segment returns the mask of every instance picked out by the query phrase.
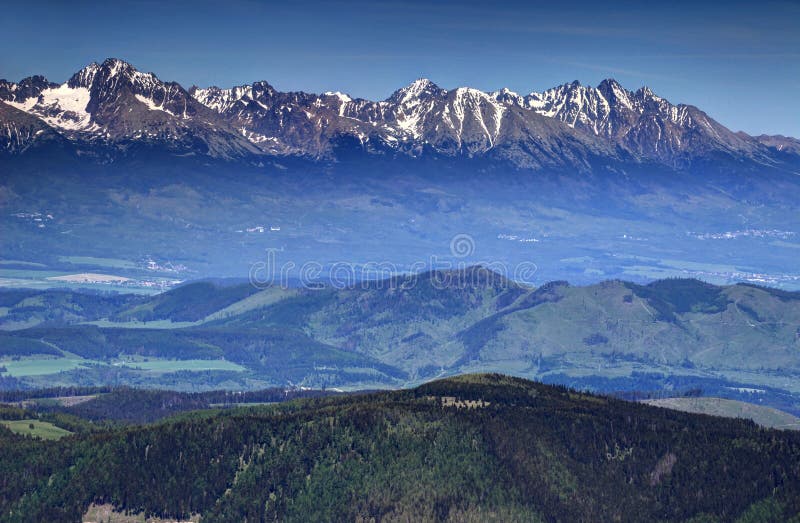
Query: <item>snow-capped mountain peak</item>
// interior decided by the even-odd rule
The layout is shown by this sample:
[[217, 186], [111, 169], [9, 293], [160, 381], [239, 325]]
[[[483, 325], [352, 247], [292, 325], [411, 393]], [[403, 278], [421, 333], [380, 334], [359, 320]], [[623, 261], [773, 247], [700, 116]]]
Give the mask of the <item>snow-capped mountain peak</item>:
[[432, 81], [426, 78], [421, 78], [414, 81], [407, 86], [394, 92], [387, 101], [402, 104], [412, 102], [416, 99], [426, 97], [441, 95], [447, 93]]
[[643, 100], [649, 100], [660, 101], [663, 99], [657, 96], [648, 86], [644, 86], [636, 91], [636, 96]]

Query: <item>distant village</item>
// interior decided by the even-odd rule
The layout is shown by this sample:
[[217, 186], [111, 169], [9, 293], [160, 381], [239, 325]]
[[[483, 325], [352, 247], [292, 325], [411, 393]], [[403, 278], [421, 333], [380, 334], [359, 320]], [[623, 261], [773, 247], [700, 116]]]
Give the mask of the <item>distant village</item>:
[[269, 227], [261, 225], [257, 225], [257, 226], [236, 230], [237, 233], [263, 233], [267, 231], [274, 232], [280, 232], [282, 229], [278, 226], [269, 226]]
[[28, 222], [34, 225], [38, 228], [45, 228], [48, 222], [51, 222], [54, 218], [53, 214], [46, 212], [18, 212], [12, 214], [12, 216], [24, 221]]
[[187, 272], [189, 271], [188, 267], [179, 263], [173, 263], [169, 261], [159, 262], [151, 257], [152, 256], [146, 255], [140, 265], [145, 269], [152, 272], [171, 273], [177, 274]]

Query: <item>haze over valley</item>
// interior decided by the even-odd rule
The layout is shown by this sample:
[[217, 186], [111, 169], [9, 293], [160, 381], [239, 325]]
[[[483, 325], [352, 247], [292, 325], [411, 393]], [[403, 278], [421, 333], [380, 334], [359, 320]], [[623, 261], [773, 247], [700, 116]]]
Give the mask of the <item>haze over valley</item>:
[[[672, 104], [645, 87], [632, 91], [609, 79], [595, 88], [573, 83], [523, 96], [505, 90], [489, 93], [467, 88], [444, 90], [428, 80], [418, 80], [379, 103], [338, 94], [280, 93], [264, 82], [228, 89], [186, 89], [114, 58], [83, 68], [61, 85], [38, 76], [1, 84], [3, 159], [8, 174], [2, 186], [4, 276], [9, 284], [86, 272], [106, 272], [143, 281], [139, 287], [209, 276], [246, 276], [254, 263], [265, 262], [266, 249], [278, 249], [278, 264], [316, 262], [326, 272], [337, 262], [361, 266], [386, 262], [399, 272], [456, 264], [533, 262], [539, 268], [530, 284], [565, 279], [577, 284], [620, 278], [642, 282], [665, 277], [695, 277], [715, 283], [751, 282], [798, 289], [798, 271], [790, 261], [798, 248], [796, 211], [799, 155], [791, 140], [733, 133], [693, 106]], [[472, 237], [476, 249], [457, 261], [449, 250], [450, 240], [461, 233]]]

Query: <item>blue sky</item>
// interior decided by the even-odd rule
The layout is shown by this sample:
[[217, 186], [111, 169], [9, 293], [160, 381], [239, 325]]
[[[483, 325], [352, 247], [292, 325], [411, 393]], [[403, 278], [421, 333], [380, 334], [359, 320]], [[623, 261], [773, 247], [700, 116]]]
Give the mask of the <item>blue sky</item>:
[[15, 81], [32, 74], [43, 74], [53, 81], [63, 81], [85, 64], [111, 56], [126, 59], [142, 70], [155, 72], [161, 79], [178, 81], [185, 86], [233, 85], [265, 79], [280, 90], [343, 91], [355, 96], [379, 100], [419, 77], [427, 77], [446, 89], [466, 85], [490, 91], [505, 87], [524, 94], [574, 80], [593, 85], [610, 76], [632, 90], [645, 85], [672, 101], [695, 104], [728, 127], [752, 133], [800, 135], [800, 2], [620, 2], [575, 0], [568, 2], [471, 2], [433, 1], [261, 2], [246, 0], [173, 2], [111, 0], [58, 2], [42, 1], [6, 3], [0, 25], [5, 42], [0, 58], [0, 76]]

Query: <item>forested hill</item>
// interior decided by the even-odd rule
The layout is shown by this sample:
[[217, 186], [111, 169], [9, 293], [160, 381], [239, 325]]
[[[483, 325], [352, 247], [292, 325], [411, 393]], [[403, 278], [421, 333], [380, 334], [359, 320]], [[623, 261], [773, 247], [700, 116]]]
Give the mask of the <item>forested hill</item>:
[[78, 521], [101, 505], [113, 516], [126, 511], [147, 516], [182, 518], [201, 515], [204, 523], [216, 521], [754, 521], [797, 521], [800, 514], [800, 434], [762, 429], [753, 423], [684, 413], [590, 395], [498, 375], [471, 375], [428, 383], [415, 389], [366, 395], [317, 398], [273, 406], [187, 414], [153, 425], [72, 436], [48, 443], [0, 431], [0, 513], [3, 521]]
[[0, 291], [0, 390], [62, 386], [127, 386], [191, 391], [212, 390], [254, 390], [275, 387], [366, 389], [407, 387], [440, 377], [475, 372], [497, 372], [601, 392], [640, 391], [651, 397], [699, 388], [703, 394], [770, 405], [800, 415], [800, 293], [743, 285], [716, 286], [693, 279], [667, 279], [641, 285], [616, 280], [583, 287], [556, 281], [534, 288], [515, 283], [484, 268], [473, 267], [458, 271], [438, 271], [358, 284], [348, 288], [256, 288], [249, 284], [221, 285], [209, 282], [190, 283], [156, 296], [96, 295], [64, 291]]

